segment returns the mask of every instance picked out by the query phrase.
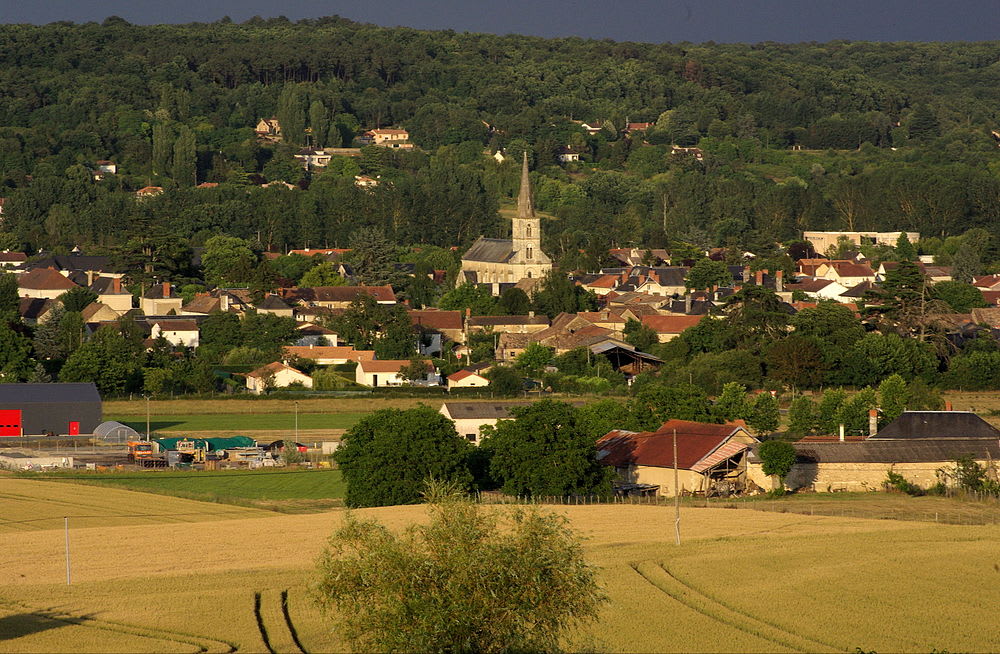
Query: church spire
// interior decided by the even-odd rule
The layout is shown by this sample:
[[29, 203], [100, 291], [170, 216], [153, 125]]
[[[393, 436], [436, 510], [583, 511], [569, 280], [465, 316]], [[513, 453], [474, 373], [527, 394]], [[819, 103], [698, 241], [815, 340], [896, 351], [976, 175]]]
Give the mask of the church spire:
[[522, 169], [517, 213], [517, 218], [534, 218], [535, 216], [528, 166], [527, 152], [525, 151], [523, 155]]

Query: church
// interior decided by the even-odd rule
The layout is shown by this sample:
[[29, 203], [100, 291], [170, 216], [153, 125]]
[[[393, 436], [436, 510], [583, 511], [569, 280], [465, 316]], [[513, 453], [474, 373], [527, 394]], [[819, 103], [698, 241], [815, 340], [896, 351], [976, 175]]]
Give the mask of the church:
[[490, 284], [494, 295], [501, 293], [501, 285], [512, 285], [524, 279], [540, 279], [553, 268], [551, 260], [541, 249], [541, 225], [533, 204], [526, 152], [523, 158], [520, 188], [518, 197], [516, 217], [512, 219], [512, 239], [497, 239], [480, 237], [462, 257], [461, 268], [464, 281], [477, 284]]

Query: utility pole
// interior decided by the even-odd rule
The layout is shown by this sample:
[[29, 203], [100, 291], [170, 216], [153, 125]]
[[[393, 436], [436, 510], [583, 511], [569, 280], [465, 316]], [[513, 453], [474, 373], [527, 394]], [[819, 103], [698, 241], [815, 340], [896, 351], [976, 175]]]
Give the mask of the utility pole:
[[677, 437], [676, 428], [673, 431], [673, 456], [674, 478], [675, 504], [675, 544], [679, 546], [681, 544], [680, 527], [680, 497], [679, 478], [677, 456]]
[[299, 439], [298, 418], [298, 402], [296, 401], [294, 402], [295, 414], [295, 446], [296, 448]]
[[65, 541], [66, 569], [66, 581], [67, 585], [71, 585], [71, 571], [70, 548], [70, 541], [68, 521], [68, 517], [64, 517]]
[[145, 395], [146, 405], [146, 442], [150, 441], [150, 399], [149, 395]]

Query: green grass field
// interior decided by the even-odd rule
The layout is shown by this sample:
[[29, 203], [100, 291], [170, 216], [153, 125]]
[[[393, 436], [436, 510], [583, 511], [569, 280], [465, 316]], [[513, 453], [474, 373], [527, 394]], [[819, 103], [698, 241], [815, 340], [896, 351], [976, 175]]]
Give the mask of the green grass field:
[[[296, 416], [292, 413], [216, 413], [218, 414], [154, 415], [150, 416], [150, 427], [153, 432], [175, 431], [229, 431], [294, 430]], [[334, 430], [351, 428], [365, 413], [337, 413], [333, 414], [299, 413], [298, 426], [300, 430]], [[106, 415], [104, 419], [118, 421], [130, 426], [141, 433], [146, 432], [146, 418], [133, 415]]]
[[346, 490], [346, 485], [339, 470], [269, 469], [265, 470], [199, 471], [137, 471], [98, 473], [88, 472], [50, 473], [43, 475], [31, 475], [26, 478], [56, 482], [95, 485], [214, 502], [251, 506], [286, 512], [305, 512], [327, 509], [340, 504]]

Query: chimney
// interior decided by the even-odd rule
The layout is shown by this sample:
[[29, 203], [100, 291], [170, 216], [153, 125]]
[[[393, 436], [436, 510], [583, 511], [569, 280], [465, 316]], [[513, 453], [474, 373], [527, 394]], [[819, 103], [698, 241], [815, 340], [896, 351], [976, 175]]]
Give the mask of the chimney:
[[86, 273], [87, 283], [88, 287], [93, 285], [94, 279], [94, 272], [89, 270]]
[[742, 280], [745, 282], [749, 282], [751, 277], [751, 271], [749, 266], [745, 266], [743, 269]]
[[878, 430], [878, 409], [869, 409], [869, 437], [875, 436]]
[[686, 315], [690, 315], [692, 308], [692, 294], [688, 292], [685, 296], [684, 307], [684, 311]]
[[465, 316], [466, 318], [467, 319], [471, 317], [471, 307], [467, 307]]
[[171, 298], [171, 284], [168, 280], [163, 283], [163, 298]]
[[839, 425], [839, 438], [840, 442], [844, 442], [845, 440], [845, 427], [843, 423]]
[[531, 310], [529, 310], [528, 315], [531, 318], [535, 317], [535, 311]]
[[314, 348], [314, 344], [312, 343], [310, 343], [309, 346], [310, 349], [313, 349]]
[[779, 270], [775, 272], [775, 278], [776, 292], [780, 293], [784, 291], [783, 278], [783, 270]]
[[755, 274], [755, 283], [758, 287], [763, 285], [763, 280], [764, 270], [758, 270]]
[[951, 401], [946, 401], [945, 404], [945, 411], [953, 411], [953, 406]]
[[121, 279], [117, 277], [112, 279], [112, 290], [114, 294], [121, 294]]
[[220, 303], [220, 310], [223, 312], [228, 312], [230, 307], [229, 297], [227, 293], [223, 293], [219, 295]]

